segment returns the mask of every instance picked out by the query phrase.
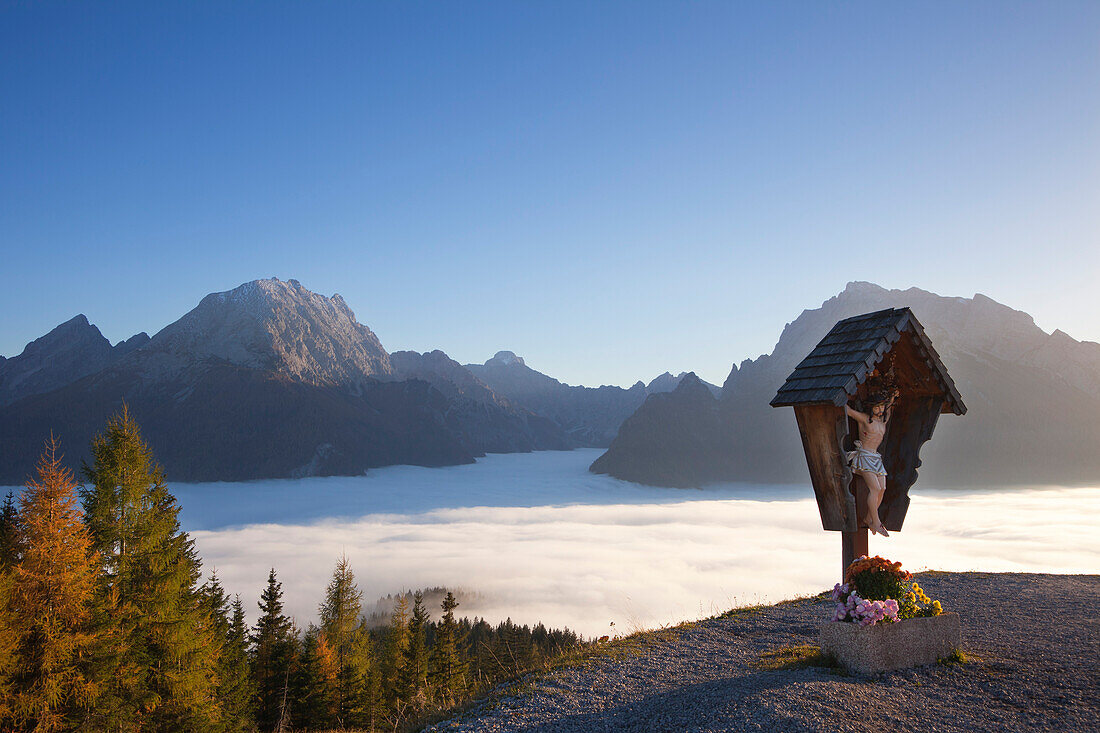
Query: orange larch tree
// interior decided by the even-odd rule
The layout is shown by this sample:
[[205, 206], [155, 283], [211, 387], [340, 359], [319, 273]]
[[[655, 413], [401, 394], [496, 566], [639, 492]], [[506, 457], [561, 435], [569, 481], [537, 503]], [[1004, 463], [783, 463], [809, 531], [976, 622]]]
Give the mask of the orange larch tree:
[[81, 658], [94, 639], [89, 624], [91, 601], [96, 579], [97, 563], [77, 499], [73, 474], [62, 466], [55, 439], [51, 437], [37, 465], [37, 476], [28, 481], [20, 499], [20, 558], [11, 571], [10, 620], [17, 634], [13, 705], [16, 717], [37, 731], [50, 731], [65, 727], [68, 713], [88, 703], [93, 691], [82, 670]]

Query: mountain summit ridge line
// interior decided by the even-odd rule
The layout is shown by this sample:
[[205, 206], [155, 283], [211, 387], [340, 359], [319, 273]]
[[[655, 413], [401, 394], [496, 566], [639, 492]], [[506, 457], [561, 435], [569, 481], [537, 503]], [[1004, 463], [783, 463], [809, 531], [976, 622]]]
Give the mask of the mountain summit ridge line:
[[620, 417], [598, 431], [566, 430], [553, 419], [493, 389], [441, 351], [388, 353], [372, 330], [359, 322], [339, 294], [328, 297], [309, 291], [296, 280], [255, 280], [202, 298], [194, 308], [150, 338], [144, 334], [112, 347], [82, 314], [29, 345], [22, 356], [0, 361], [0, 437], [7, 449], [0, 455], [0, 481], [22, 483], [41, 441], [52, 431], [60, 435], [76, 469], [91, 438], [125, 402], [141, 423], [170, 476], [187, 481], [360, 473], [371, 467], [403, 463], [433, 466], [467, 463], [488, 452], [514, 452], [609, 444], [617, 425], [645, 396], [615, 387], [578, 391], [581, 413], [598, 414], [599, 408], [584, 405], [615, 403]]

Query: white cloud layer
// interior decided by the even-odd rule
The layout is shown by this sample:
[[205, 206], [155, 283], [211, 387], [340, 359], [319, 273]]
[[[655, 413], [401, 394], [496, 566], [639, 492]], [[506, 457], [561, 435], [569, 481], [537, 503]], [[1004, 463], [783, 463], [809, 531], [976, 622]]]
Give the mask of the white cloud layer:
[[[821, 530], [814, 500], [700, 499], [670, 503], [468, 507], [446, 508], [406, 514], [390, 513], [307, 523], [258, 524], [192, 532], [207, 567], [215, 567], [228, 592], [240, 592], [252, 617], [269, 568], [274, 565], [283, 584], [288, 611], [301, 622], [312, 620], [336, 558], [343, 552], [349, 557], [366, 601], [402, 589], [442, 585], [476, 590], [485, 596], [477, 607], [460, 607], [465, 614], [570, 627], [587, 635], [606, 634], [612, 621], [621, 632], [709, 615], [736, 605], [777, 600], [823, 590], [836, 582], [840, 569], [840, 534]], [[1100, 489], [1051, 489], [974, 493], [915, 492], [903, 532], [871, 540], [871, 552], [900, 560], [911, 570], [922, 569], [1094, 573], [1100, 570]]]

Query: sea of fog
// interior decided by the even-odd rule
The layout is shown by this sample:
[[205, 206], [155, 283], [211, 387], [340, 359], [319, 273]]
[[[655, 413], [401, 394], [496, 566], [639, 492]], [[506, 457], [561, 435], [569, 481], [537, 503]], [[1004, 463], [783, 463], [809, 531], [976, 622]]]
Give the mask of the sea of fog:
[[[459, 614], [569, 627], [588, 635], [633, 631], [713, 614], [733, 607], [819, 592], [836, 583], [840, 567], [840, 534], [822, 531], [810, 486], [725, 485], [701, 490], [656, 489], [588, 473], [598, 450], [487, 456], [473, 465], [431, 469], [405, 466], [371, 470], [366, 476], [170, 485], [182, 508], [181, 521], [194, 538], [207, 570], [215, 569], [227, 591], [240, 594], [252, 618], [269, 569], [274, 566], [283, 585], [287, 609], [303, 625], [313, 619], [334, 563], [342, 553], [349, 558], [366, 602], [405, 589], [445, 585], [471, 593]], [[921, 569], [1100, 573], [1100, 488], [1049, 487], [961, 492], [917, 484], [903, 531], [871, 539], [871, 552], [902, 561], [909, 570]]]

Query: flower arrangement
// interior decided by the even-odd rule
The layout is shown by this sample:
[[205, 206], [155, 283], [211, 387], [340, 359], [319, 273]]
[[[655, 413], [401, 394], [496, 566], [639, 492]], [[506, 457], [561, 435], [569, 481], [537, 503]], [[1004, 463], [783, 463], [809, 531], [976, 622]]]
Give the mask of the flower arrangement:
[[881, 622], [889, 623], [902, 619], [939, 615], [943, 612], [941, 602], [931, 600], [917, 583], [911, 581], [912, 575], [903, 569], [900, 562], [892, 562], [880, 556], [870, 557], [862, 556], [851, 564], [845, 572], [844, 584], [837, 584], [832, 591], [832, 599], [837, 605], [832, 621], [846, 621], [868, 626]]
[[857, 623], [861, 626], [872, 626], [881, 621], [889, 622], [896, 621], [898, 617], [899, 605], [895, 599], [877, 600], [863, 599], [846, 584], [838, 584], [833, 589], [832, 598], [838, 604], [832, 621], [848, 621]]
[[888, 598], [901, 599], [909, 590], [907, 583], [912, 578], [911, 574], [903, 570], [900, 562], [892, 562], [880, 556], [869, 557], [862, 556], [850, 564], [845, 572], [844, 581], [864, 598], [884, 600]]
[[911, 618], [937, 616], [943, 612], [941, 601], [930, 599], [915, 581], [911, 586], [911, 590], [901, 599], [901, 618]]

